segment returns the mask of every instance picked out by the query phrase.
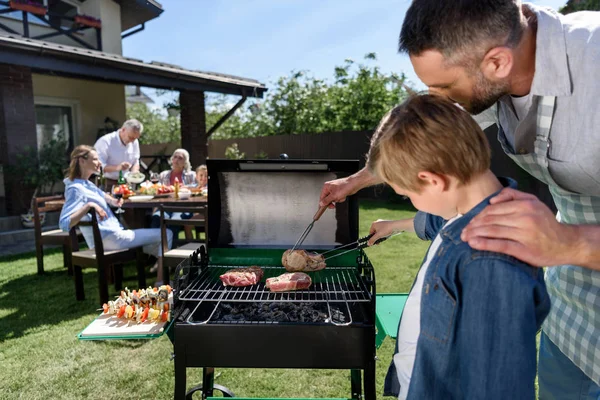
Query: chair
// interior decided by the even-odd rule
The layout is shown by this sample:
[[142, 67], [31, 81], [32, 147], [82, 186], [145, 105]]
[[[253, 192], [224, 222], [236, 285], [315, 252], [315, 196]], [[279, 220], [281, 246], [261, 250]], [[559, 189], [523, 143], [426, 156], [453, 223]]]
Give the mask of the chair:
[[[182, 244], [178, 243], [177, 238], [173, 237], [173, 249], [168, 249], [168, 244], [166, 230], [168, 225], [187, 226], [194, 227], [197, 229], [203, 229], [206, 233], [207, 210], [206, 206], [187, 207], [177, 206], [170, 206], [160, 205], [160, 222], [162, 249], [163, 281], [170, 282], [170, 275], [169, 271], [170, 267], [175, 267], [189, 256], [200, 247], [200, 243], [205, 243], [197, 239], [190, 239]], [[166, 214], [174, 212], [184, 212], [193, 213], [194, 217], [190, 219], [176, 219], [168, 218]]]
[[[58, 229], [46, 231], [42, 231], [40, 213], [55, 211], [60, 211], [64, 203], [64, 197], [60, 195], [55, 196], [41, 197], [34, 197], [33, 202], [34, 226], [35, 243], [37, 262], [37, 274], [44, 274], [44, 254], [43, 249], [44, 245], [61, 245], [63, 249], [63, 260], [64, 266], [67, 270], [69, 275], [72, 275], [72, 268], [71, 259], [72, 245], [69, 233]], [[77, 230], [77, 242], [82, 238], [81, 233]]]
[[[92, 267], [98, 269], [98, 277], [100, 305], [109, 301], [107, 278], [110, 273], [109, 267], [114, 267], [114, 278], [115, 290], [120, 290], [122, 286], [123, 273], [122, 264], [128, 262], [135, 260], [137, 265], [138, 288], [146, 288], [145, 269], [145, 259], [142, 246], [133, 248], [119, 250], [105, 251], [103, 245], [98, 223], [97, 215], [95, 210], [91, 208], [91, 221], [87, 222], [83, 221], [78, 222], [78, 226], [91, 226], [93, 231], [94, 249], [80, 250], [76, 246], [77, 252], [73, 250], [71, 260], [73, 266], [76, 300], [85, 300], [83, 284], [82, 268]], [[75, 241], [75, 226], [70, 231], [71, 239]]]

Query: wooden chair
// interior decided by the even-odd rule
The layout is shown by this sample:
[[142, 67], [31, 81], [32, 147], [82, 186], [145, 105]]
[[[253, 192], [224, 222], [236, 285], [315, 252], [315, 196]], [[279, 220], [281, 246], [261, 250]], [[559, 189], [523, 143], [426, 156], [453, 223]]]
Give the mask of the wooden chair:
[[[110, 273], [109, 267], [114, 267], [114, 278], [115, 290], [119, 291], [122, 287], [123, 271], [121, 264], [135, 260], [137, 265], [138, 288], [146, 288], [145, 268], [145, 257], [142, 246], [133, 248], [109, 251], [104, 250], [96, 213], [94, 209], [90, 209], [92, 220], [88, 222], [80, 221], [77, 226], [91, 226], [93, 232], [94, 248], [86, 250], [73, 251], [72, 256], [72, 261], [74, 276], [76, 300], [85, 300], [83, 284], [82, 268], [91, 267], [98, 269], [99, 296], [101, 305], [109, 300], [107, 278]], [[75, 240], [74, 226], [70, 233], [72, 240]]]
[[[68, 274], [72, 276], [72, 266], [71, 262], [72, 242], [69, 233], [58, 229], [46, 231], [42, 231], [40, 213], [55, 211], [60, 211], [64, 203], [64, 197], [60, 195], [55, 196], [41, 197], [37, 197], [33, 199], [34, 229], [35, 243], [37, 262], [37, 274], [44, 274], [44, 245], [60, 245], [63, 249], [63, 259], [64, 267], [68, 269]], [[77, 242], [82, 238], [81, 233], [77, 229]]]
[[[173, 249], [168, 249], [168, 244], [166, 231], [170, 225], [195, 227], [197, 229], [202, 229], [206, 232], [207, 211], [209, 207], [203, 206], [192, 207], [172, 206], [168, 206], [160, 205], [160, 222], [162, 249], [163, 281], [166, 283], [170, 281], [170, 267], [175, 267], [184, 260], [186, 259], [205, 242], [198, 239], [187, 239], [184, 243], [180, 243], [178, 239], [173, 237]], [[172, 213], [175, 212], [185, 212], [194, 214], [194, 217], [190, 219], [176, 219], [168, 218], [167, 213]]]

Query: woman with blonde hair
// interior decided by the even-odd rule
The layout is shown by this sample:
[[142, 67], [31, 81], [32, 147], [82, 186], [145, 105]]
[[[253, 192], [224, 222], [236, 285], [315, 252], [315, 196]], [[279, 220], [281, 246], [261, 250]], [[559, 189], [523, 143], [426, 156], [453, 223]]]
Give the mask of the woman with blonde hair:
[[[62, 209], [59, 222], [59, 226], [63, 231], [67, 232], [81, 221], [90, 221], [92, 217], [87, 213], [92, 209], [98, 214], [98, 224], [104, 249], [108, 251], [124, 249], [143, 246], [145, 253], [159, 257], [161, 253], [161, 242], [160, 229], [125, 229], [113, 213], [109, 206], [118, 207], [122, 204], [122, 199], [118, 200], [96, 187], [89, 179], [93, 174], [99, 172], [101, 165], [98, 155], [94, 148], [86, 145], [79, 145], [72, 151], [70, 163], [65, 180], [65, 204]], [[89, 248], [94, 248], [93, 232], [91, 226], [81, 226], [80, 229]], [[162, 271], [157, 261], [158, 279], [157, 284], [162, 284]], [[172, 233], [167, 231], [168, 245], [171, 249], [172, 239]]]

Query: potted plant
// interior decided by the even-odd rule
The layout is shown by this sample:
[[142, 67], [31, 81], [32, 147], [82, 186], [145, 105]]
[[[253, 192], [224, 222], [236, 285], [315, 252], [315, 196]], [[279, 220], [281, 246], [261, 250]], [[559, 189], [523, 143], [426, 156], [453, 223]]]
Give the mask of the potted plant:
[[[39, 152], [35, 148], [27, 147], [16, 156], [16, 163], [7, 167], [11, 176], [18, 176], [21, 189], [25, 192], [32, 193], [27, 212], [21, 215], [21, 221], [23, 226], [27, 228], [33, 227], [33, 204], [34, 198], [45, 188], [47, 193], [52, 193], [56, 182], [61, 181], [64, 176], [64, 171], [67, 165], [67, 143], [60, 134], [57, 138], [53, 138], [43, 145]], [[45, 221], [45, 216], [42, 212], [40, 215], [40, 221], [42, 226]], [[22, 205], [22, 209], [25, 211], [27, 206]]]
[[83, 14], [77, 14], [75, 17], [75, 22], [78, 24], [96, 28], [101, 28], [102, 25], [101, 20], [94, 17]]
[[47, 14], [47, 8], [41, 4], [33, 1], [27, 0], [9, 0], [9, 7], [14, 10], [19, 10], [29, 12], [34, 14], [43, 16]]

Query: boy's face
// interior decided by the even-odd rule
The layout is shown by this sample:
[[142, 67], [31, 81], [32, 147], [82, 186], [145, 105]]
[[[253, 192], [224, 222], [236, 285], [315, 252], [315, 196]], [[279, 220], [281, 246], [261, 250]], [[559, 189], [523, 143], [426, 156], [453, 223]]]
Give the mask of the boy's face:
[[422, 187], [420, 192], [415, 192], [404, 189], [395, 184], [390, 182], [389, 184], [398, 195], [405, 196], [409, 198], [414, 207], [418, 210], [442, 217], [445, 219], [449, 219], [456, 216], [457, 212], [454, 200], [450, 197], [451, 193], [437, 185], [427, 182]]

